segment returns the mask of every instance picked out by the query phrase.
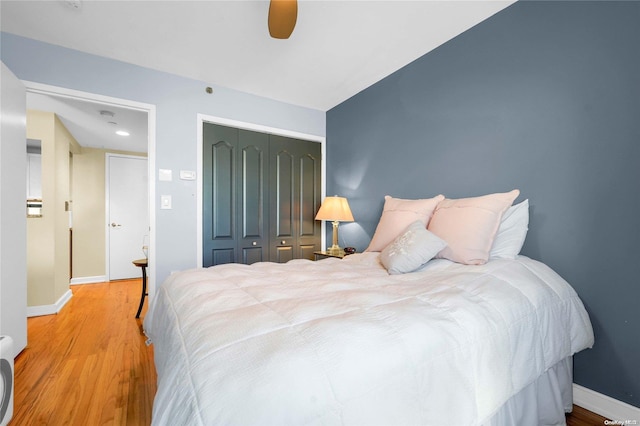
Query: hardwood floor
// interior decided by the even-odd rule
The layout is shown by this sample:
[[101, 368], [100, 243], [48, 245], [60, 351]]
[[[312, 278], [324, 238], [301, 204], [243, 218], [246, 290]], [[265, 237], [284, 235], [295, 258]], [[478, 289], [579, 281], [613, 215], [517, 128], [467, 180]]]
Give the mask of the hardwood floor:
[[[141, 283], [139, 279], [70, 287], [74, 296], [59, 314], [28, 319], [28, 346], [15, 360], [15, 376], [14, 417], [9, 426], [38, 425], [150, 425], [151, 410], [156, 388], [156, 375], [153, 362], [153, 346], [147, 348], [142, 330], [142, 320], [147, 308], [146, 301], [140, 320], [134, 318], [139, 302]], [[605, 419], [579, 407], [575, 407], [573, 413], [567, 415], [567, 426], [588, 426], [603, 425]]]
[[581, 407], [575, 405], [572, 413], [566, 415], [567, 426], [594, 426], [598, 425], [602, 426], [607, 419], [594, 413], [587, 410]]
[[150, 425], [152, 404], [156, 389], [156, 376], [153, 360], [153, 348], [145, 345], [145, 337], [142, 332], [142, 319], [147, 308], [146, 300], [140, 320], [134, 319], [140, 297], [141, 279], [95, 284], [71, 286], [73, 297], [59, 314], [28, 318], [28, 346], [15, 360], [14, 416], [10, 426], [35, 425]]

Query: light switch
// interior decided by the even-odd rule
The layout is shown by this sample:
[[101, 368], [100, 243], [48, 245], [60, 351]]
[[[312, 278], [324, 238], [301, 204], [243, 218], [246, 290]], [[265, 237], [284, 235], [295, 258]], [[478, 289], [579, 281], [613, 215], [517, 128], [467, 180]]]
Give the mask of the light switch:
[[160, 208], [163, 209], [172, 209], [172, 199], [171, 195], [161, 195], [161, 204]]
[[158, 177], [159, 181], [172, 181], [172, 170], [170, 169], [159, 169], [158, 173], [159, 173]]

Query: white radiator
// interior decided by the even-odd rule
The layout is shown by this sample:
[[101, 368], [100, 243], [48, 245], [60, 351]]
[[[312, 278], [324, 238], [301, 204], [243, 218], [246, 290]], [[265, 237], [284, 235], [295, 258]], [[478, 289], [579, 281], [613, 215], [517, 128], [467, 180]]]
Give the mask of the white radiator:
[[13, 340], [8, 336], [0, 336], [0, 426], [4, 426], [8, 424], [13, 415], [13, 401], [14, 377]]

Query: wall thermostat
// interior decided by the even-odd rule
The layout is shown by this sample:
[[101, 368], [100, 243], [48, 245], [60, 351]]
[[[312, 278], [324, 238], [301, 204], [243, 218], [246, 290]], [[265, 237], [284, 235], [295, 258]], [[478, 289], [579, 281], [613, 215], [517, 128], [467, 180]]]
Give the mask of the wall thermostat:
[[195, 180], [196, 178], [196, 171], [182, 170], [180, 172], [180, 179], [183, 180]]

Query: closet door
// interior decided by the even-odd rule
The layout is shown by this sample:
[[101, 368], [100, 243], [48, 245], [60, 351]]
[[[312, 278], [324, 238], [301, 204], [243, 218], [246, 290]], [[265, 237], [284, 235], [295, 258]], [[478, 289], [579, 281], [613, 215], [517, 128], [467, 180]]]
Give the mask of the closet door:
[[270, 196], [271, 200], [270, 209], [270, 261], [284, 263], [294, 258], [294, 252], [296, 231], [294, 224], [296, 216], [296, 190], [295, 167], [296, 159], [289, 146], [286, 139], [281, 137], [276, 137], [272, 135], [270, 139]]
[[321, 221], [314, 220], [321, 203], [321, 147], [320, 143], [304, 141], [303, 146], [297, 155], [299, 170], [297, 174], [300, 184], [298, 195], [299, 199], [298, 203], [299, 207], [296, 223], [297, 227], [297, 258], [315, 259], [314, 252], [321, 249]]
[[229, 127], [205, 123], [203, 130], [204, 141], [203, 154], [203, 233], [203, 267], [233, 262], [249, 264], [260, 261], [268, 260], [267, 208], [268, 204], [268, 135]]
[[238, 250], [239, 258], [235, 261], [247, 264], [268, 260], [269, 255], [268, 234], [268, 208], [269, 202], [268, 179], [268, 172], [269, 136], [265, 134], [243, 130], [239, 130], [237, 180], [238, 202]]
[[203, 266], [207, 267], [220, 264], [235, 262], [237, 255], [237, 231], [236, 210], [237, 206], [236, 189], [236, 172], [238, 137], [238, 129], [204, 123], [203, 130]]
[[321, 151], [319, 143], [312, 142], [271, 135], [270, 140], [270, 260], [281, 263], [296, 258], [314, 259], [313, 252], [320, 249], [320, 222], [315, 220], [315, 215], [320, 205], [321, 171]]
[[313, 252], [320, 249], [320, 222], [315, 220], [315, 215], [320, 205], [321, 175], [321, 147], [319, 143], [299, 140], [217, 125], [205, 122], [203, 132], [203, 267], [234, 262], [248, 264], [261, 261], [285, 262], [295, 258], [314, 259]]

